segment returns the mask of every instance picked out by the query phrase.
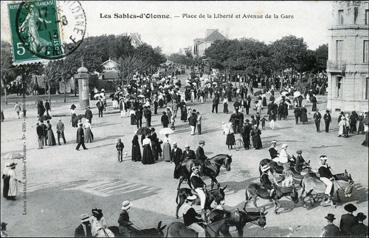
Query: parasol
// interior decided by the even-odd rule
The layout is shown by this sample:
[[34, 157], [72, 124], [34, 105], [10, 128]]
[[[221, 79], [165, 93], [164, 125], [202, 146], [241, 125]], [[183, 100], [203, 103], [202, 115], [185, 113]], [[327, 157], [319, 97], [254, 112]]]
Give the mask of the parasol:
[[24, 154], [20, 152], [13, 152], [6, 154], [4, 157], [4, 159], [9, 160], [22, 159], [24, 158]]
[[294, 92], [294, 96], [295, 98], [301, 96], [301, 93], [299, 91], [295, 91], [297, 92]]
[[169, 128], [168, 128], [164, 128], [160, 130], [159, 133], [160, 134], [164, 135], [169, 134], [167, 135], [172, 134], [175, 132], [171, 129]]
[[136, 131], [137, 136], [138, 135], [146, 135], [150, 133], [151, 132], [150, 128], [146, 127], [142, 127], [140, 128]]

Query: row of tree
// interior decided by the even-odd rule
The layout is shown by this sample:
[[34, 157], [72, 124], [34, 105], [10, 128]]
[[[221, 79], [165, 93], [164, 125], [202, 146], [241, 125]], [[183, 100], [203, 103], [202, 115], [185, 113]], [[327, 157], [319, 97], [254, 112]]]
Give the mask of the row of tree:
[[[129, 36], [101, 35], [103, 36], [91, 37], [86, 38], [76, 50], [71, 54], [67, 56], [62, 60], [55, 61], [51, 61], [46, 65], [39, 64], [18, 66], [14, 67], [11, 63], [11, 48], [9, 43], [2, 42], [1, 53], [1, 68], [3, 72], [2, 84], [6, 85], [15, 80], [16, 76], [21, 74], [26, 77], [27, 84], [31, 83], [30, 74], [45, 74], [48, 88], [59, 81], [65, 81], [77, 73], [77, 69], [81, 66], [81, 61], [83, 61], [85, 67], [91, 72], [102, 72], [102, 63], [110, 58], [114, 60], [118, 63], [118, 67], [120, 71], [120, 79], [117, 83], [121, 84], [125, 80], [131, 77], [135, 72], [144, 73], [153, 73], [160, 65], [166, 61], [165, 57], [161, 52], [161, 48], [156, 48], [144, 43], [134, 47]], [[27, 75], [23, 74], [27, 71]]]
[[270, 76], [274, 74], [279, 74], [287, 69], [296, 72], [320, 72], [325, 70], [328, 56], [328, 46], [325, 44], [320, 46], [315, 50], [309, 50], [303, 39], [291, 35], [284, 37], [269, 44], [250, 38], [216, 41], [210, 47], [205, 50], [205, 56], [201, 58], [193, 58], [190, 52], [183, 54], [171, 54], [168, 59], [174, 62], [189, 65], [198, 64], [202, 59], [206, 59], [210, 67], [230, 72], [232, 71], [243, 72], [247, 75], [265, 75]]

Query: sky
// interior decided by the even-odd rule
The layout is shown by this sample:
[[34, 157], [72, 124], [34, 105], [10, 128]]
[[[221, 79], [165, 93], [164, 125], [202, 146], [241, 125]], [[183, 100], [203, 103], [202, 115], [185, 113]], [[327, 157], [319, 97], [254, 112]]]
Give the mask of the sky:
[[[269, 43], [288, 35], [294, 35], [298, 37], [303, 37], [309, 49], [315, 50], [318, 46], [328, 43], [329, 29], [331, 18], [331, 2], [324, 1], [294, 2], [281, 1], [251, 2], [206, 1], [200, 2], [185, 1], [175, 2], [162, 2], [144, 1], [140, 2], [126, 1], [82, 1], [81, 4], [85, 11], [87, 20], [86, 36], [95, 36], [107, 34], [139, 33], [143, 41], [155, 47], [159, 46], [165, 54], [175, 53], [182, 49], [193, 45], [193, 39], [205, 37], [206, 29], [217, 29], [230, 39], [241, 38], [252, 38]], [[114, 18], [114, 13], [123, 14], [135, 14], [148, 13], [164, 15], [169, 14], [170, 19], [124, 19]], [[10, 41], [9, 24], [6, 2], [1, 2], [1, 36], [2, 40]], [[243, 15], [263, 15], [262, 19], [235, 18], [237, 14]], [[223, 19], [215, 19], [213, 14], [233, 14], [233, 18]], [[210, 14], [213, 18], [199, 18], [199, 14]], [[183, 14], [196, 15], [198, 18], [191, 18], [183, 17]], [[282, 15], [293, 15], [293, 18], [281, 18]], [[272, 15], [269, 19], [264, 18], [266, 14]], [[109, 14], [113, 18], [101, 18]], [[274, 18], [275, 14], [279, 18]]]

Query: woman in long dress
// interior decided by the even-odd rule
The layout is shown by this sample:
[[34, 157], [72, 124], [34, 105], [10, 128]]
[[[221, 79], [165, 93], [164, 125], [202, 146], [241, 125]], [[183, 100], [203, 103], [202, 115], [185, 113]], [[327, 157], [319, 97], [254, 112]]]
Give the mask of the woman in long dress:
[[78, 119], [76, 111], [76, 106], [73, 104], [72, 104], [70, 109], [71, 119], [72, 127], [76, 127], [77, 129], [78, 125]]
[[223, 112], [227, 114], [229, 113], [228, 108], [228, 101], [226, 97], [225, 97], [223, 101]]
[[260, 134], [261, 136], [261, 132], [257, 127], [257, 125], [254, 125], [252, 130], [251, 133], [252, 140], [253, 144], [253, 147], [256, 149], [260, 149], [262, 148], [262, 144]]
[[140, 145], [138, 139], [138, 135], [134, 135], [132, 142], [132, 161], [141, 161], [141, 156]]
[[308, 122], [307, 114], [307, 110], [305, 106], [304, 105], [301, 109], [301, 122], [304, 124]]
[[182, 103], [182, 104], [180, 108], [181, 108], [181, 120], [185, 122], [187, 121], [187, 108], [185, 103], [184, 102], [183, 100]]
[[163, 160], [169, 162], [171, 161], [171, 147], [170, 143], [169, 136], [170, 135], [166, 134], [163, 140]]
[[226, 136], [226, 144], [228, 148], [228, 149], [232, 149], [233, 145], [235, 145], [235, 139], [233, 127], [231, 122], [227, 122], [229, 123], [223, 125], [223, 132]]
[[[11, 200], [15, 200], [16, 197], [18, 192], [18, 182], [22, 182], [21, 180], [17, 179], [15, 169], [17, 164], [13, 162], [11, 163], [9, 163], [5, 166], [8, 168], [4, 169], [5, 174], [4, 172], [3, 174], [4, 184], [4, 191], [5, 189], [7, 190], [2, 192], [4, 192], [3, 196], [7, 199]], [[5, 196], [6, 194], [6, 198]]]
[[52, 128], [52, 124], [51, 126], [50, 121], [47, 121], [47, 134], [48, 142], [48, 146], [55, 146], [56, 144], [56, 142], [54, 134]]
[[84, 124], [85, 141], [85, 143], [91, 143], [93, 140], [93, 134], [91, 130], [91, 125], [88, 119], [87, 119], [85, 123]]
[[338, 125], [339, 127], [338, 136], [341, 137], [341, 136], [348, 137], [349, 123], [346, 117], [342, 117], [342, 118], [339, 123]]
[[154, 162], [153, 154], [152, 152], [151, 145], [151, 141], [147, 135], [146, 137], [143, 141], [143, 154], [142, 163], [145, 164], [153, 164]]

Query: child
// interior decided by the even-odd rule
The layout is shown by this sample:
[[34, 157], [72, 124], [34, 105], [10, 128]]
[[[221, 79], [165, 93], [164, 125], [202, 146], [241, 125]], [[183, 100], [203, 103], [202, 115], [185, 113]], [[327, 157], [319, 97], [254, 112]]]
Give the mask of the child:
[[124, 145], [121, 140], [122, 139], [118, 139], [118, 141], [116, 145], [116, 147], [118, 154], [118, 160], [119, 162], [123, 162], [123, 151]]
[[264, 117], [261, 119], [262, 126], [262, 130], [265, 130], [265, 126], [266, 122], [267, 121], [266, 116], [262, 116]]

